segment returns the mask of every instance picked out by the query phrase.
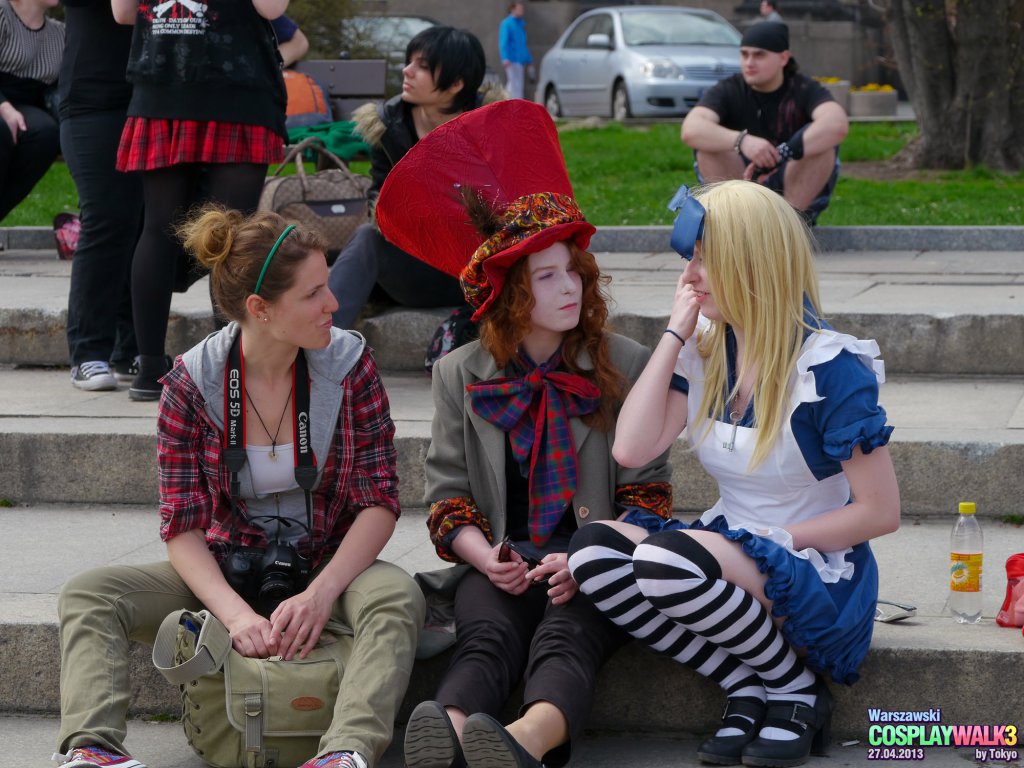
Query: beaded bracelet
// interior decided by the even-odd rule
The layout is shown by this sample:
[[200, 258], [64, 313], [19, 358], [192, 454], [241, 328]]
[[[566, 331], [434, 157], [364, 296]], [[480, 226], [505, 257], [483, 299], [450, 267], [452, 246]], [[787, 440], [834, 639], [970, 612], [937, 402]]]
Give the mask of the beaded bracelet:
[[737, 154], [742, 155], [741, 146], [742, 141], [748, 134], [748, 130], [744, 128], [738, 135], [735, 140], [734, 145], [734, 150]]

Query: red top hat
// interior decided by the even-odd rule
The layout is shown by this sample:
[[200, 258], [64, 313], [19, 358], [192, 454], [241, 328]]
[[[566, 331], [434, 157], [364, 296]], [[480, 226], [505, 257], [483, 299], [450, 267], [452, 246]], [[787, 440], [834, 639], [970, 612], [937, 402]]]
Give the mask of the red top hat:
[[[584, 218], [575, 202], [553, 121], [542, 106], [523, 100], [507, 100], [472, 110], [435, 129], [417, 143], [389, 173], [376, 204], [377, 223], [386, 240], [441, 271], [459, 276], [468, 302], [477, 309], [473, 319], [479, 319], [502, 288], [508, 268], [520, 258], [570, 238], [581, 248], [586, 248], [595, 229]], [[503, 227], [487, 239], [470, 224], [461, 196], [462, 187], [474, 189], [481, 199], [502, 214]]]

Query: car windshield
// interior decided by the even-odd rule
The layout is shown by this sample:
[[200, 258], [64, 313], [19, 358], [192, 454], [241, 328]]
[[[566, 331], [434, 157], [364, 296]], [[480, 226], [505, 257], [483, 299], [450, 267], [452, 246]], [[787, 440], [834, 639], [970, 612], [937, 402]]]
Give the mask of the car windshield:
[[631, 11], [622, 13], [621, 20], [625, 44], [629, 46], [670, 45], [739, 45], [741, 39], [739, 33], [729, 25], [711, 17], [682, 12], [660, 11]]

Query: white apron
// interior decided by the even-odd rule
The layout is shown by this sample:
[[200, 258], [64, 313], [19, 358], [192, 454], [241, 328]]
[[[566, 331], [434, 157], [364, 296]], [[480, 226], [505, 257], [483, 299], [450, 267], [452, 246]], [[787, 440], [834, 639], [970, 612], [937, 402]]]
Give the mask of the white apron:
[[723, 515], [731, 529], [744, 529], [771, 539], [797, 557], [810, 560], [825, 584], [852, 578], [854, 566], [844, 558], [852, 549], [821, 553], [814, 549], [794, 550], [787, 526], [843, 506], [850, 500], [850, 487], [843, 472], [818, 481], [809, 468], [792, 431], [791, 416], [800, 403], [820, 401], [810, 367], [832, 359], [844, 348], [855, 354], [873, 371], [880, 383], [885, 379], [883, 361], [873, 359], [879, 354], [877, 343], [828, 330], [810, 334], [805, 342], [790, 384], [790, 399], [782, 428], [769, 453], [756, 469], [748, 471], [758, 430], [716, 420], [706, 436], [707, 422], [700, 419], [698, 412], [704, 389], [704, 366], [698, 353], [696, 335], [682, 348], [675, 372], [689, 381], [688, 418], [687, 438], [704, 468], [718, 483], [720, 499], [700, 517], [704, 525]]

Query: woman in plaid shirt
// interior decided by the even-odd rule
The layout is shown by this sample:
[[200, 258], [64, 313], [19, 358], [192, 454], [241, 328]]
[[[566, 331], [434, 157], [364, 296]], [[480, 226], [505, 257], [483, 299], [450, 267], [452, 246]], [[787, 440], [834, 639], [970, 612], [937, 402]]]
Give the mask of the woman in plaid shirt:
[[[376, 559], [393, 532], [399, 513], [393, 423], [372, 355], [359, 334], [332, 328], [331, 315], [338, 305], [328, 287], [324, 240], [317, 234], [291, 226], [274, 213], [259, 213], [247, 219], [237, 212], [210, 207], [181, 229], [185, 243], [212, 272], [212, 290], [220, 309], [234, 321], [183, 355], [165, 379], [157, 425], [162, 539], [167, 543], [169, 562], [100, 568], [71, 579], [60, 598], [62, 654], [62, 720], [59, 746], [67, 766], [143, 767], [124, 750], [125, 718], [130, 695], [127, 675], [129, 639], [151, 641], [162, 619], [175, 609], [208, 609], [228, 627], [235, 651], [249, 657], [305, 657], [330, 618], [353, 629], [354, 642], [330, 727], [304, 768], [364, 768], [375, 765], [390, 741], [392, 724], [407, 685], [424, 608], [422, 595], [404, 570]], [[309, 562], [310, 574], [292, 572], [293, 594], [266, 595], [265, 582], [241, 583], [224, 564], [230, 549], [241, 546], [265, 550], [270, 543], [288, 546]], [[246, 460], [237, 473], [238, 489], [232, 497], [232, 475], [227, 466], [226, 410], [234, 402], [246, 411], [240, 429]], [[300, 463], [311, 447], [316, 478], [308, 495], [299, 485]], [[308, 402], [301, 374], [303, 359], [308, 370]]]
[[[392, 171], [377, 202], [382, 233], [401, 248], [461, 277], [463, 291], [480, 324], [481, 338], [441, 358], [433, 369], [434, 419], [426, 466], [429, 535], [440, 557], [460, 566], [420, 577], [454, 600], [455, 652], [434, 700], [422, 702], [411, 715], [404, 743], [408, 768], [508, 768], [564, 765], [581, 732], [591, 705], [598, 669], [627, 637], [580, 595], [567, 567], [566, 550], [573, 531], [594, 521], [614, 519], [635, 506], [669, 518], [673, 502], [666, 453], [637, 469], [624, 469], [611, 456], [617, 407], [650, 355], [640, 344], [607, 331], [606, 281], [586, 247], [594, 231], [573, 200], [553, 123], [541, 106], [515, 99], [483, 107], [437, 129], [420, 141]], [[520, 717], [505, 728], [496, 718], [521, 677], [525, 683]]]

